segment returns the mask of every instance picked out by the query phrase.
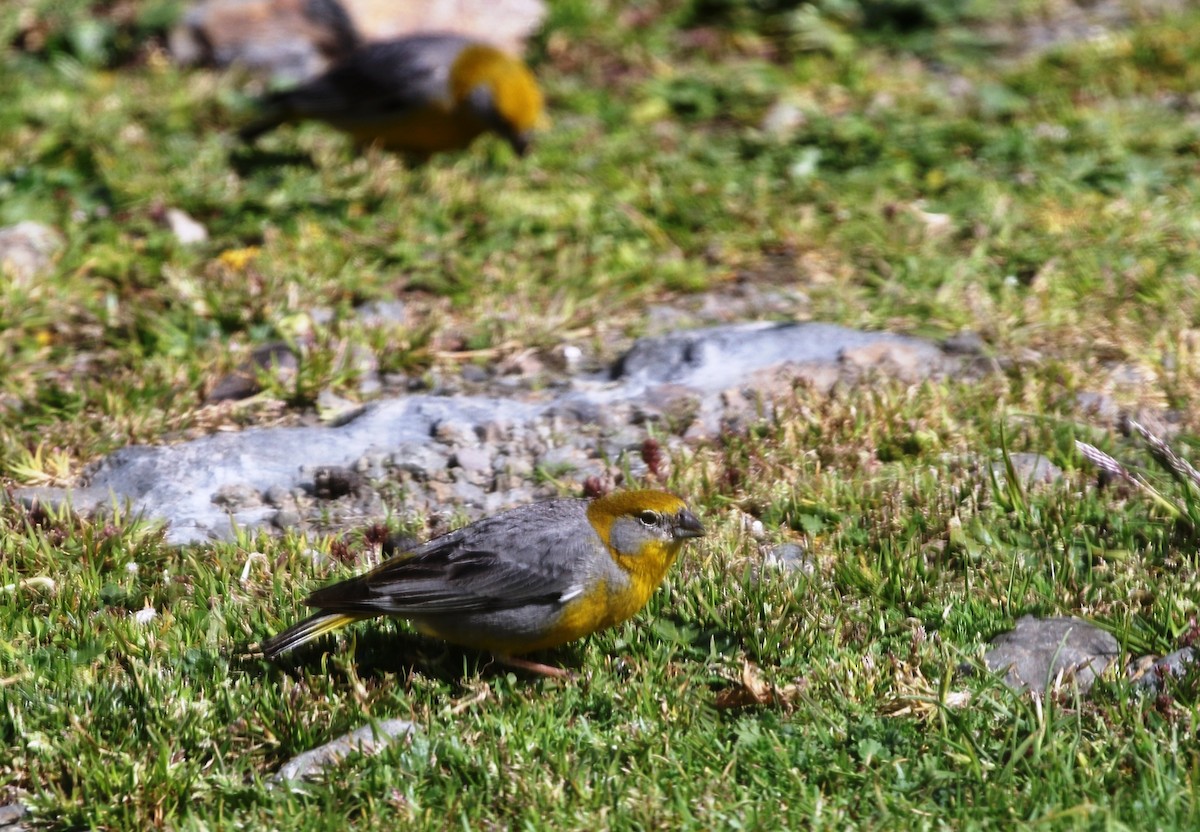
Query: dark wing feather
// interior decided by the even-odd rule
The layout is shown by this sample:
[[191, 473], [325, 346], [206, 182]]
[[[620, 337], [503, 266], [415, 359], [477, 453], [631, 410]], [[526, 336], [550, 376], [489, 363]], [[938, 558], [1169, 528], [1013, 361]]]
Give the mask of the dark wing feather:
[[344, 121], [367, 121], [396, 115], [447, 95], [447, 78], [450, 66], [465, 42], [461, 37], [444, 35], [426, 35], [370, 44], [355, 51], [322, 75], [292, 90], [280, 92], [271, 98], [268, 104], [287, 112], [289, 116]]
[[579, 501], [553, 501], [498, 515], [433, 540], [407, 554], [390, 559], [368, 573], [315, 592], [305, 601], [309, 605], [333, 612], [401, 615], [444, 614], [512, 608], [531, 603], [551, 603], [572, 590], [587, 572], [601, 543], [586, 518], [586, 503]]

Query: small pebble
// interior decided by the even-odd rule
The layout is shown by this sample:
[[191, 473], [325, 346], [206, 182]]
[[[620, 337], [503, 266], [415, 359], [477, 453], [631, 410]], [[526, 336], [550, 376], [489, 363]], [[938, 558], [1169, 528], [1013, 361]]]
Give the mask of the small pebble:
[[272, 524], [281, 530], [287, 530], [295, 528], [301, 525], [302, 518], [298, 510], [291, 508], [282, 508], [272, 516]]
[[192, 245], [207, 241], [209, 236], [206, 228], [182, 210], [175, 208], [171, 208], [166, 211], [166, 219], [169, 227], [179, 243], [183, 245]]
[[763, 567], [787, 573], [813, 574], [815, 570], [815, 565], [807, 550], [801, 545], [794, 543], [783, 543], [768, 549], [763, 558]]
[[279, 783], [309, 778], [320, 774], [326, 769], [338, 763], [353, 751], [369, 756], [377, 753], [394, 740], [412, 734], [416, 729], [415, 723], [400, 719], [389, 719], [366, 725], [311, 750], [301, 753], [283, 764], [272, 778], [272, 782]]

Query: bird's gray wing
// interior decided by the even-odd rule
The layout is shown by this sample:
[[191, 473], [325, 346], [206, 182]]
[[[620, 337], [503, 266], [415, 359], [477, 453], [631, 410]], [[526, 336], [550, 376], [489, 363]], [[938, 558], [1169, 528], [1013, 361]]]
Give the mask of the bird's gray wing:
[[449, 96], [449, 72], [455, 57], [466, 42], [464, 38], [448, 35], [422, 35], [367, 45], [355, 51], [320, 76], [296, 88], [276, 94], [270, 103], [287, 111], [290, 116], [351, 122], [393, 118], [412, 109]]
[[586, 504], [580, 501], [554, 501], [493, 517], [426, 543], [411, 552], [390, 559], [368, 573], [315, 592], [305, 601], [308, 605], [335, 612], [406, 615], [441, 614], [508, 609], [531, 603], [555, 603], [584, 591], [581, 581], [593, 570], [594, 558], [605, 550], [586, 518]]

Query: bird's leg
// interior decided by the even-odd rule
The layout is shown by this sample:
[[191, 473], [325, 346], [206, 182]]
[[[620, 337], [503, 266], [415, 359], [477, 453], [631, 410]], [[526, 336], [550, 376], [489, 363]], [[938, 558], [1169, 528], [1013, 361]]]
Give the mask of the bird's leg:
[[547, 677], [562, 679], [569, 679], [573, 677], [572, 673], [568, 670], [525, 659], [518, 658], [510, 655], [494, 654], [496, 660], [505, 665], [516, 668], [525, 670], [535, 674]]

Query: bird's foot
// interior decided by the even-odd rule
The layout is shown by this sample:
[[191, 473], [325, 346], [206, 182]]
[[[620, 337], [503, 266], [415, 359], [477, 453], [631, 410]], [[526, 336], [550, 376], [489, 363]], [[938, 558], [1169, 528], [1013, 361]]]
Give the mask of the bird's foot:
[[574, 674], [568, 670], [529, 660], [506, 655], [494, 654], [497, 661], [508, 666], [528, 671], [537, 675], [553, 678], [568, 680], [574, 678]]

